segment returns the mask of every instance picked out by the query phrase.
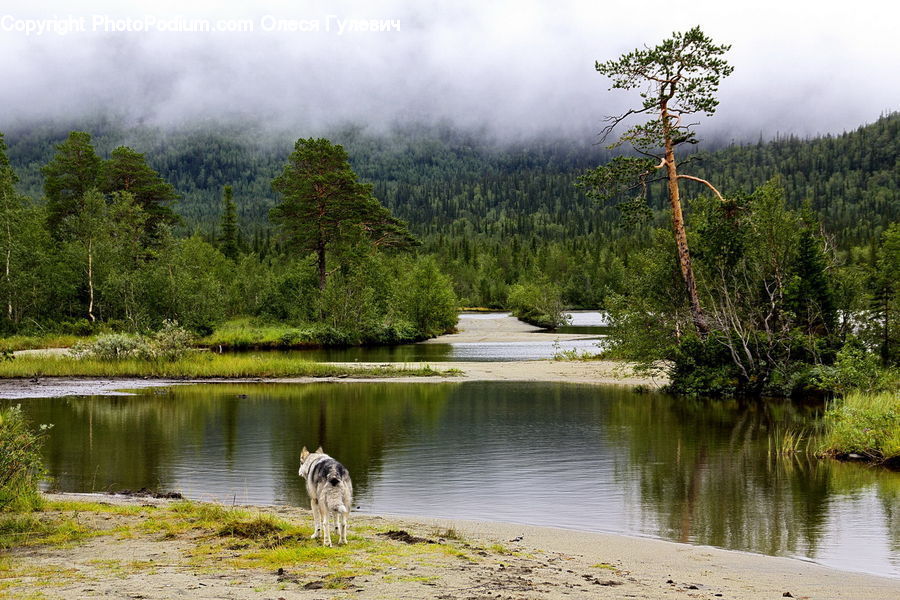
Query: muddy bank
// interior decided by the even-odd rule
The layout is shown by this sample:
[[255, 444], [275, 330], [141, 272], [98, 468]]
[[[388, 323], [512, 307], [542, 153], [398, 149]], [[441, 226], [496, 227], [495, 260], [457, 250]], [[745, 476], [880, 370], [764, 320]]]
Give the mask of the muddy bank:
[[[47, 496], [52, 501], [86, 500], [139, 507], [128, 514], [58, 505], [57, 514], [103, 532], [70, 546], [25, 548], [8, 552], [3, 592], [17, 598], [40, 590], [47, 598], [84, 599], [111, 597], [157, 599], [177, 597], [195, 600], [217, 598], [285, 599], [334, 598], [438, 598], [445, 600], [484, 598], [560, 600], [564, 598], [703, 598], [758, 599], [793, 598], [886, 600], [900, 597], [900, 580], [839, 571], [799, 561], [644, 539], [508, 524], [352, 515], [350, 545], [325, 550], [306, 538], [312, 521], [308, 511], [290, 507], [246, 507], [251, 515], [278, 517], [301, 529], [304, 535], [260, 544], [238, 534], [227, 537], [171, 524], [160, 528], [171, 500], [66, 494]], [[259, 555], [270, 557], [261, 565]], [[268, 546], [279, 545], [274, 554]]]

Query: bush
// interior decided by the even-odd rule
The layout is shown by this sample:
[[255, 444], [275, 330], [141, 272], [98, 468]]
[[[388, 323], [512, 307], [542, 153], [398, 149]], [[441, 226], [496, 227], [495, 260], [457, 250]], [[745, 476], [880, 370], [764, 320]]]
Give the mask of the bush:
[[[459, 303], [454, 291], [449, 277], [442, 273], [433, 257], [428, 256], [417, 259], [410, 269], [400, 276], [397, 282], [397, 304], [400, 314], [400, 322], [394, 326], [401, 340], [422, 339], [442, 334], [453, 330], [457, 324]], [[414, 331], [410, 331], [410, 324]]]
[[160, 330], [148, 336], [142, 336], [118, 333], [101, 335], [90, 342], [76, 344], [71, 353], [77, 358], [86, 358], [104, 360], [140, 359], [151, 361], [175, 361], [183, 357], [189, 350], [194, 338], [193, 334], [174, 321], [166, 320]]
[[144, 358], [151, 360], [175, 361], [183, 357], [190, 349], [194, 336], [190, 331], [178, 325], [177, 321], [165, 320], [162, 328], [144, 340]]
[[514, 316], [530, 324], [547, 329], [554, 329], [568, 323], [571, 317], [563, 312], [562, 292], [560, 288], [545, 278], [523, 283], [518, 283], [511, 287], [508, 298], [508, 303], [513, 312]]
[[813, 371], [812, 380], [819, 388], [839, 394], [845, 394], [852, 390], [856, 390], [872, 393], [882, 391], [888, 391], [896, 380], [896, 371], [882, 367], [878, 355], [867, 351], [858, 342], [851, 340], [839, 351], [832, 366], [818, 366]]
[[675, 393], [692, 394], [728, 395], [737, 391], [739, 377], [725, 347], [710, 337], [704, 340], [694, 336], [686, 336], [675, 350], [668, 372], [670, 379], [668, 390]]
[[19, 406], [0, 410], [0, 510], [9, 511], [23, 511], [35, 508], [40, 505], [40, 496], [38, 490], [38, 484], [44, 473], [40, 452], [44, 432], [50, 427], [43, 424], [37, 432], [30, 430]]
[[101, 335], [89, 342], [79, 342], [70, 350], [76, 358], [94, 358], [102, 360], [114, 360], [135, 357], [144, 344], [140, 336], [128, 334], [113, 333]]

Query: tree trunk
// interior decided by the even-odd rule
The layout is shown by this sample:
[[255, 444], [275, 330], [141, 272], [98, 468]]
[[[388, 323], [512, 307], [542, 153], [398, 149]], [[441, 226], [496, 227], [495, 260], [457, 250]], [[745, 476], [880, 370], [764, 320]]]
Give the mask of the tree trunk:
[[93, 241], [89, 239], [88, 246], [88, 278], [89, 298], [88, 315], [89, 319], [92, 323], [95, 322], [95, 317], [93, 313], [94, 301], [93, 270], [93, 262], [92, 247]]
[[8, 218], [6, 223], [7, 235], [7, 246], [5, 260], [5, 277], [8, 289], [7, 308], [7, 314], [10, 321], [12, 322], [14, 317], [13, 308], [13, 293], [11, 283], [11, 253], [12, 243], [11, 228], [9, 220]]
[[324, 241], [320, 239], [317, 243], [317, 266], [319, 285], [319, 290], [324, 290], [326, 286], [326, 279], [327, 275], [326, 268], [326, 258], [325, 245]]
[[674, 154], [674, 147], [669, 122], [669, 118], [664, 101], [662, 107], [662, 119], [665, 142], [665, 162], [667, 171], [668, 191], [672, 215], [673, 230], [677, 249], [678, 259], [688, 296], [693, 324], [700, 336], [705, 338], [709, 330], [701, 307], [687, 241], [680, 198], [677, 169]]

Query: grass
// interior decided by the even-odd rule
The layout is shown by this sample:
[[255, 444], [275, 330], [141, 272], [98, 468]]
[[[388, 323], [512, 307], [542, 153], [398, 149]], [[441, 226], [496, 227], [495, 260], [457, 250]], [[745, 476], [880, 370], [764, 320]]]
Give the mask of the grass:
[[330, 346], [354, 346], [368, 344], [397, 344], [414, 342], [423, 339], [420, 333], [412, 329], [386, 326], [377, 331], [367, 331], [341, 330], [330, 327], [323, 323], [312, 323], [300, 326], [292, 326], [285, 323], [266, 323], [250, 317], [232, 319], [220, 325], [209, 335], [197, 341], [195, 345], [199, 347], [234, 350], [247, 349], [285, 349]]
[[88, 341], [90, 337], [79, 336], [67, 334], [43, 334], [41, 335], [15, 335], [3, 338], [0, 338], [0, 352], [5, 351], [13, 351], [65, 347], [70, 347], [74, 345], [78, 342]]
[[825, 413], [825, 431], [821, 453], [826, 455], [841, 458], [851, 458], [855, 455], [876, 463], [886, 464], [890, 466], [900, 466], [900, 393], [894, 392], [869, 393], [861, 392], [851, 392], [843, 398], [832, 402]]
[[304, 329], [283, 324], [264, 324], [248, 318], [229, 320], [218, 327], [209, 335], [197, 341], [197, 345], [204, 347], [230, 349], [269, 348], [267, 349], [308, 347], [318, 345], [311, 331]]
[[8, 513], [0, 515], [0, 550], [7, 550], [11, 548], [38, 545], [45, 545], [64, 546], [81, 541], [93, 535], [92, 530], [78, 522], [77, 518], [66, 518], [48, 517], [44, 515], [32, 513]]
[[0, 362], [0, 378], [24, 377], [127, 377], [192, 378], [217, 377], [234, 378], [251, 377], [363, 377], [433, 376], [446, 374], [427, 365], [422, 367], [390, 366], [344, 366], [306, 361], [280, 356], [250, 355], [224, 355], [199, 351], [175, 361], [157, 361], [134, 359], [111, 360], [79, 359], [68, 356], [18, 356], [11, 360]]
[[[396, 526], [389, 523], [356, 521], [350, 525], [349, 544], [323, 548], [320, 540], [310, 540], [312, 518], [286, 519], [261, 509], [230, 508], [222, 505], [180, 501], [149, 505], [46, 500], [39, 511], [21, 514], [0, 514], [0, 539], [5, 541], [0, 550], [40, 545], [65, 548], [99, 536], [107, 544], [125, 544], [134, 539], [165, 545], [176, 539], [180, 550], [163, 561], [136, 560], [128, 553], [90, 555], [79, 549], [69, 551], [84, 558], [82, 565], [60, 565], [55, 558], [37, 563], [35, 551], [0, 553], [0, 599], [17, 598], [80, 581], [99, 581], [158, 573], [162, 566], [186, 569], [196, 574], [216, 574], [221, 577], [235, 577], [232, 585], [241, 586], [254, 572], [253, 590], [262, 591], [316, 589], [357, 591], [371, 577], [385, 580], [428, 585], [440, 580], [440, 573], [422, 572], [425, 568], [458, 569], [460, 564], [478, 562], [470, 552], [483, 556], [490, 551], [496, 559], [507, 555], [507, 549], [500, 545], [472, 546], [451, 529], [439, 542], [408, 543], [381, 536]], [[261, 580], [258, 573], [278, 574], [277, 580]]]

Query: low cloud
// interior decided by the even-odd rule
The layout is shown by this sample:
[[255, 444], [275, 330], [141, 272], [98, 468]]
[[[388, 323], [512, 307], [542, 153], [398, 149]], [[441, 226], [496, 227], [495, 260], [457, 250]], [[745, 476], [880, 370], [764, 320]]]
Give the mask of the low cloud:
[[728, 57], [736, 72], [722, 84], [720, 110], [704, 129], [711, 135], [753, 140], [759, 135], [837, 133], [876, 119], [881, 112], [899, 110], [900, 42], [892, 30], [900, 12], [892, 5], [863, 1], [848, 9], [816, 2], [814, 12], [786, 2], [757, 2], [735, 17], [733, 4], [701, 1], [673, 12], [671, 2], [650, 2], [625, 8], [596, 0], [589, 2], [332, 2], [240, 4], [201, 3], [186, 9], [176, 2], [146, 4], [98, 3], [88, 9], [52, 2], [27, 9], [0, 8], [0, 102], [4, 107], [0, 128], [17, 122], [115, 114], [135, 121], [176, 126], [202, 119], [247, 120], [280, 129], [311, 131], [351, 121], [379, 128], [406, 122], [449, 122], [498, 137], [518, 139], [547, 134], [584, 137], [599, 130], [603, 116], [622, 110], [635, 97], [621, 91], [607, 92], [608, 82], [594, 71], [594, 63], [698, 24], [717, 42], [733, 44]]

